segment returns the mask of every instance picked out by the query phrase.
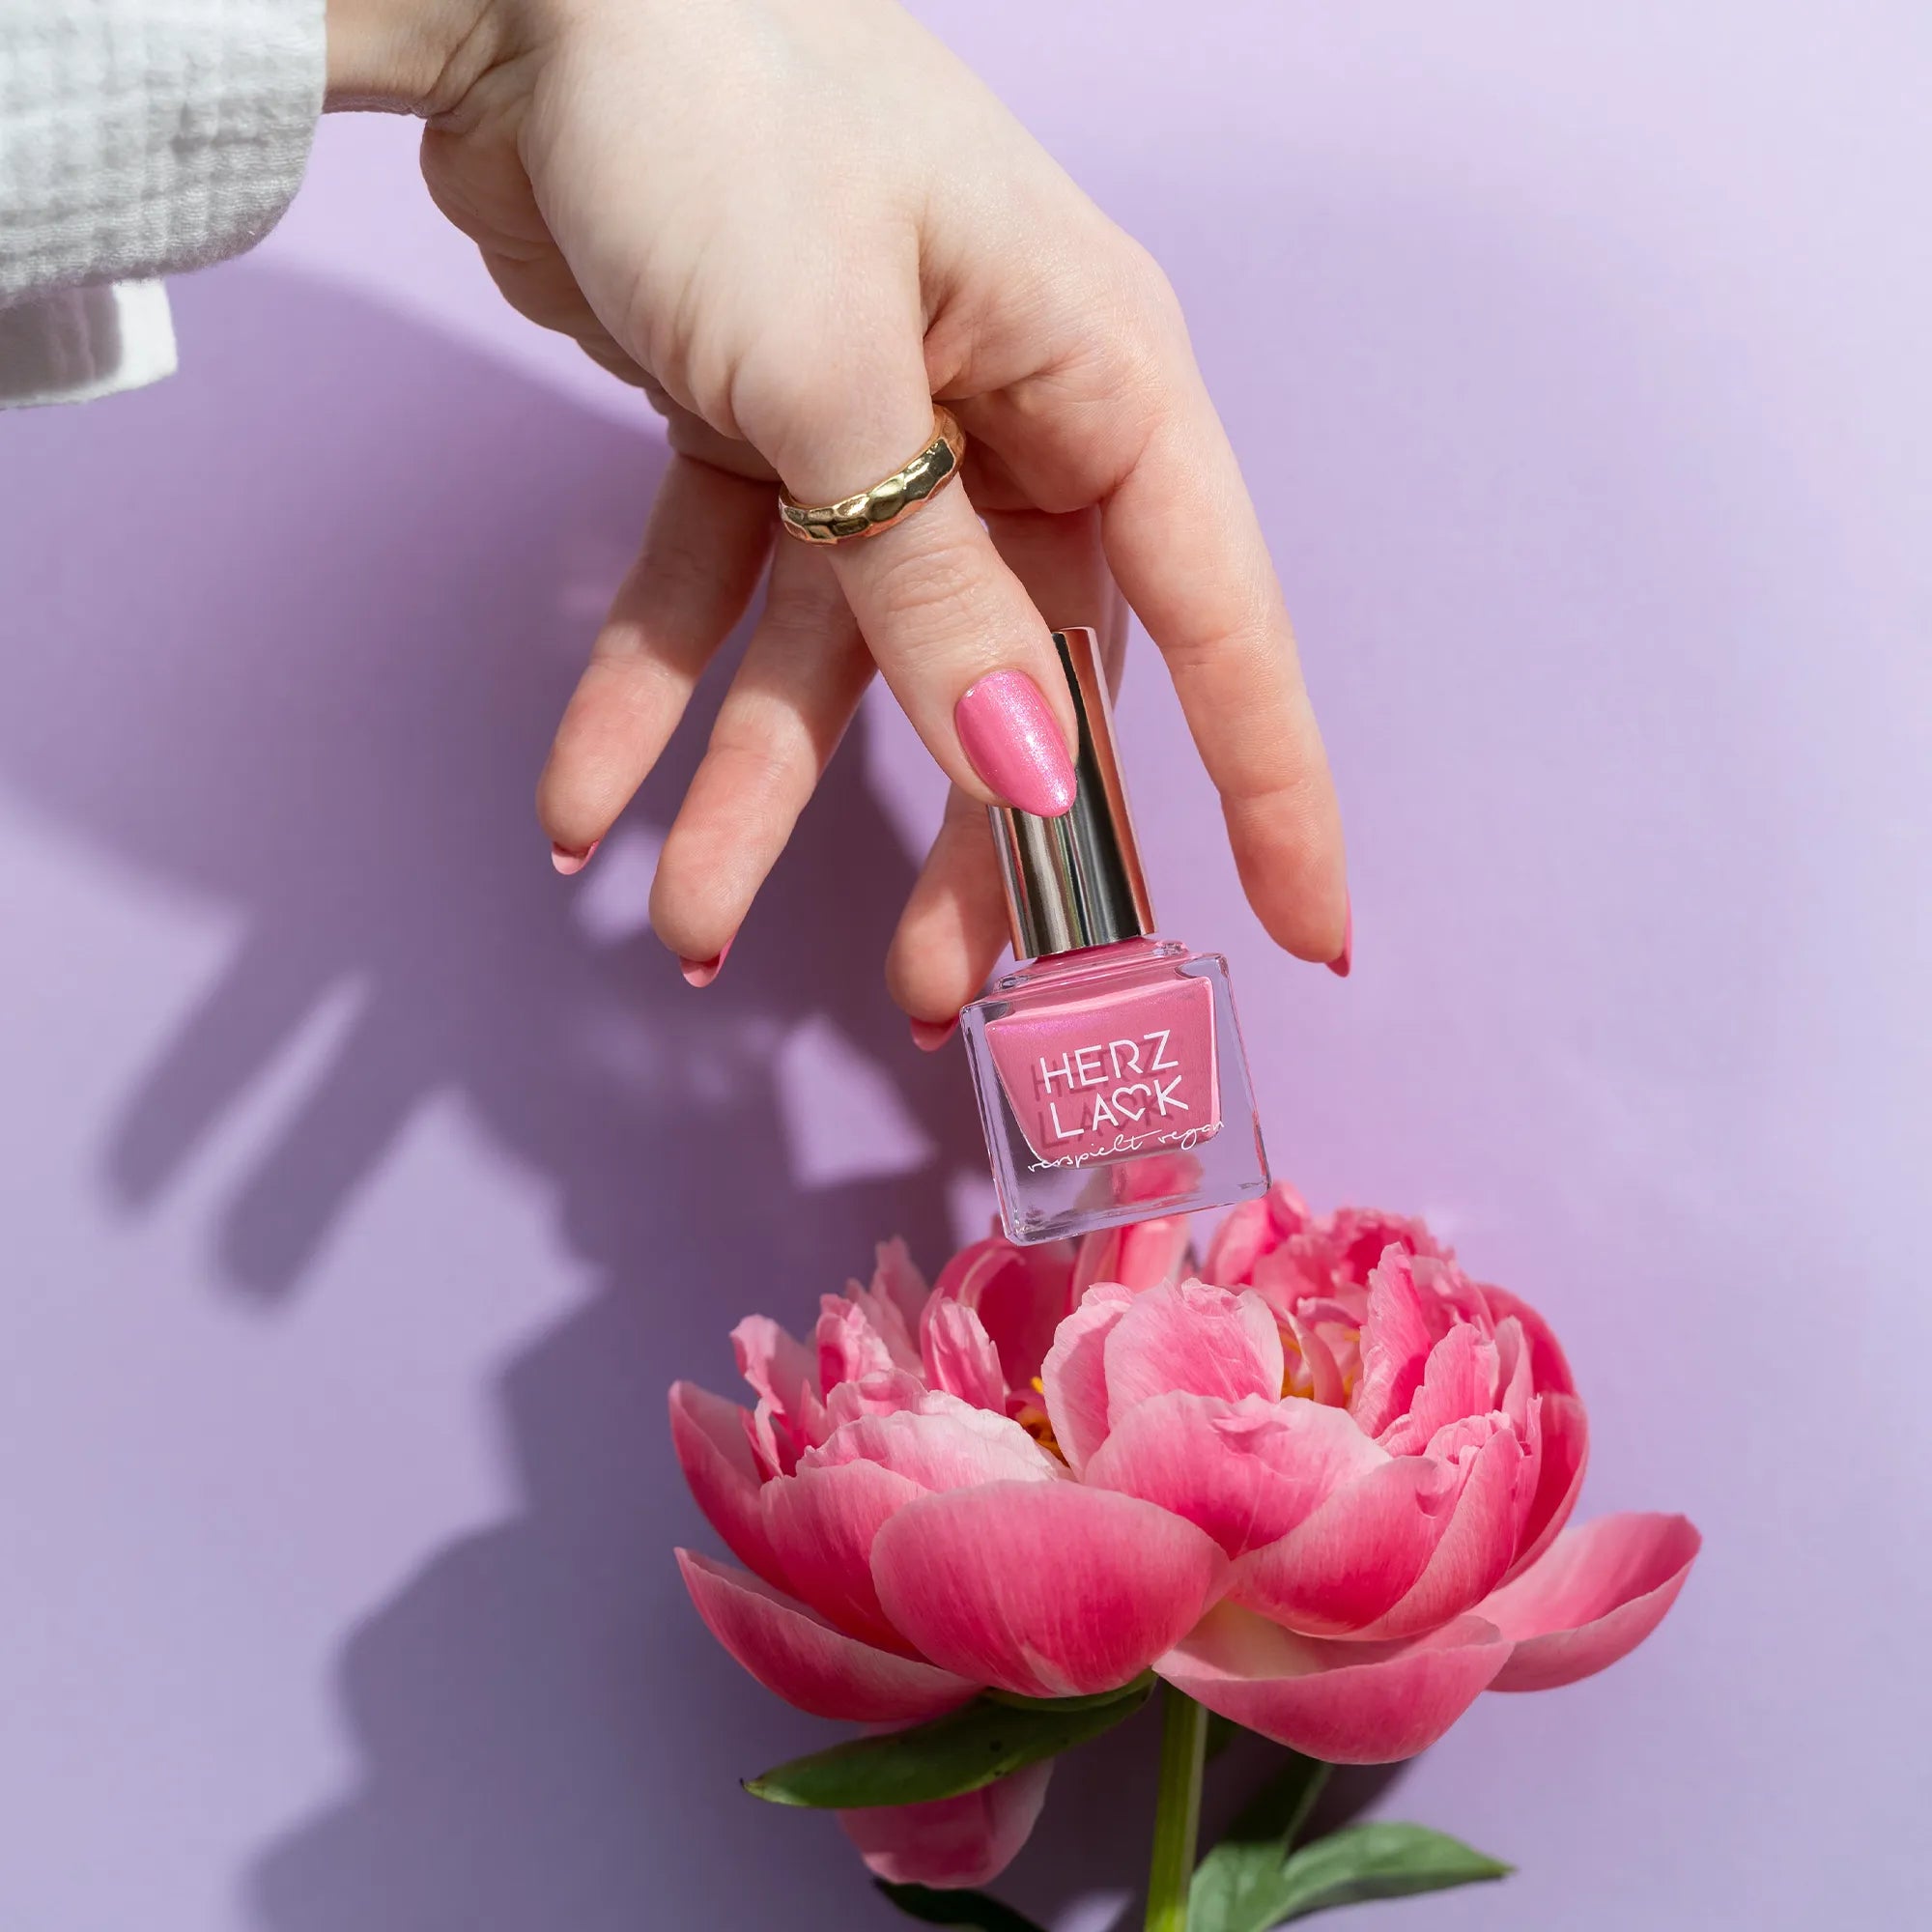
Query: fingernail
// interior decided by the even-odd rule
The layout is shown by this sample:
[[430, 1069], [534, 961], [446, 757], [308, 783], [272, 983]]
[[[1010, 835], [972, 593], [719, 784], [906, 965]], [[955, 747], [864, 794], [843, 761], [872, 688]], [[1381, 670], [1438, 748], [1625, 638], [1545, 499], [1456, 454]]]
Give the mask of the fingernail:
[[679, 963], [682, 976], [688, 984], [695, 988], [701, 989], [710, 985], [717, 978], [730, 951], [733, 941], [727, 941], [720, 952], [709, 960], [701, 961], [680, 958]]
[[1347, 912], [1344, 942], [1340, 953], [1328, 963], [1328, 969], [1338, 977], [1346, 979], [1350, 974], [1352, 959], [1352, 907], [1350, 902]]
[[563, 876], [572, 876], [581, 871], [589, 862], [602, 843], [600, 838], [581, 852], [575, 852], [554, 841], [552, 849], [552, 860], [554, 869]]
[[982, 781], [1010, 805], [1042, 817], [1059, 817], [1070, 809], [1075, 797], [1076, 778], [1058, 721], [1036, 683], [1022, 671], [1002, 669], [979, 680], [958, 699], [953, 720], [966, 755]]
[[932, 1022], [915, 1018], [910, 1021], [911, 1034], [914, 1043], [921, 1051], [928, 1053], [936, 1052], [948, 1043], [957, 1030], [958, 1021], [956, 1016], [944, 1022]]

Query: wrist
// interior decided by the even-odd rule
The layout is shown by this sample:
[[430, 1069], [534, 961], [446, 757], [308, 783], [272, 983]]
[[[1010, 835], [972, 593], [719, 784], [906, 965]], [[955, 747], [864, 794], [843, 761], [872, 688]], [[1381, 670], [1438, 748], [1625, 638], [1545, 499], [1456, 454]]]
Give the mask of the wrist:
[[493, 58], [495, 8], [491, 0], [326, 0], [327, 33], [326, 111], [369, 110], [429, 116], [453, 103]]

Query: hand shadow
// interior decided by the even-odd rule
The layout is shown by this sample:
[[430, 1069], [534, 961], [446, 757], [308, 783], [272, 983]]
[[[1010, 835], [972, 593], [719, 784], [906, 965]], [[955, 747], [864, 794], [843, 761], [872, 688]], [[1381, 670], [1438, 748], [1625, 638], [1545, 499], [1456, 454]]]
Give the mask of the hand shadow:
[[[37, 503], [9, 529], [23, 570], [67, 528], [111, 527], [138, 546], [135, 568], [92, 573], [62, 598], [63, 649], [6, 654], [0, 772], [26, 795], [137, 865], [240, 914], [242, 931], [226, 970], [121, 1112], [104, 1157], [114, 1198], [137, 1210], [157, 1199], [292, 1037], [335, 994], [355, 1014], [323, 1077], [223, 1211], [217, 1243], [223, 1279], [266, 1306], [296, 1293], [318, 1247], [414, 1110], [437, 1093], [459, 1092], [507, 1146], [564, 1186], [573, 1245], [616, 1268], [672, 1261], [685, 1235], [755, 1225], [760, 1256], [830, 1265], [827, 1237], [901, 1219], [927, 1243], [943, 1238], [943, 1167], [974, 1157], [957, 1071], [915, 1054], [879, 986], [879, 961], [912, 868], [847, 747], [754, 914], [717, 998], [693, 996], [661, 947], [639, 931], [601, 942], [572, 914], [578, 894], [549, 868], [529, 802], [535, 772], [605, 596], [633, 547], [664, 459], [643, 419], [632, 435], [363, 304], [246, 265], [188, 285], [180, 305], [196, 352], [189, 374], [155, 392], [30, 430]], [[891, 1077], [926, 1144], [946, 1150], [923, 1186], [810, 1192], [790, 1186], [769, 1082], [775, 1041], [814, 1014]], [[702, 727], [680, 733], [631, 821], [665, 828], [702, 745]]]
[[[0, 536], [0, 575], [59, 615], [61, 650], [0, 650], [0, 781], [122, 863], [233, 914], [240, 931], [227, 966], [118, 1113], [101, 1152], [109, 1196], [132, 1214], [158, 1202], [262, 1075], [332, 1003], [350, 1009], [307, 1095], [217, 1212], [218, 1279], [270, 1318], [302, 1293], [317, 1254], [418, 1107], [454, 1094], [511, 1156], [548, 1179], [596, 1292], [504, 1374], [502, 1394], [524, 1492], [519, 1516], [447, 1547], [346, 1637], [336, 1675], [360, 1764], [355, 1788], [262, 1852], [242, 1882], [265, 1932], [548, 1932], [788, 1921], [806, 1932], [893, 1919], [830, 1822], [754, 1805], [734, 1780], [834, 1734], [755, 1688], [702, 1632], [674, 1577], [672, 1544], [716, 1545], [686, 1497], [668, 1450], [661, 1391], [674, 1374], [720, 1360], [728, 1324], [755, 1307], [800, 1325], [887, 1233], [903, 1233], [929, 1268], [950, 1246], [949, 1180], [984, 1164], [958, 1056], [920, 1056], [879, 985], [879, 964], [913, 867], [850, 743], [836, 760], [716, 987], [696, 995], [649, 933], [582, 918], [586, 885], [554, 876], [530, 810], [531, 782], [605, 598], [630, 554], [663, 459], [642, 419], [634, 433], [358, 298], [246, 262], [183, 285], [178, 308], [195, 354], [181, 379], [99, 411], [48, 412], [10, 433], [35, 486]], [[786, 1115], [784, 1044], [811, 1031], [888, 1096], [890, 1147], [867, 1167], [812, 1142], [859, 1131], [852, 1101]], [[1119, 1875], [1117, 1844], [1059, 1832], [1034, 1855], [1035, 1890], [1065, 1898]], [[662, 834], [691, 773], [716, 676], [629, 820]], [[1140, 1749], [1065, 1766], [1063, 1802], [1116, 1814]], [[110, 529], [128, 549], [115, 569], [74, 545], [71, 531]]]

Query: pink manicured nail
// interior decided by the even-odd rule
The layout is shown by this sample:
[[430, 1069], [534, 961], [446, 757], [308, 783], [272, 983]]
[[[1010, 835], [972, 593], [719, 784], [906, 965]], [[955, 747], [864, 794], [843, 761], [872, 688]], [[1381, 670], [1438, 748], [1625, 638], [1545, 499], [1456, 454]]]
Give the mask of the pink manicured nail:
[[944, 1022], [931, 1022], [913, 1018], [910, 1023], [913, 1041], [921, 1051], [928, 1053], [936, 1052], [948, 1043], [957, 1030], [958, 1021], [956, 1016]]
[[1069, 810], [1075, 797], [1075, 776], [1060, 725], [1037, 686], [1023, 671], [1002, 670], [981, 678], [968, 689], [955, 706], [955, 726], [968, 758], [983, 781], [1006, 801], [1023, 810], [1043, 817], [1059, 817]]
[[691, 987], [701, 989], [710, 985], [717, 978], [730, 951], [732, 942], [728, 940], [719, 953], [709, 960], [700, 962], [681, 957], [679, 963], [682, 976]]
[[1329, 970], [1339, 977], [1346, 979], [1350, 974], [1352, 959], [1352, 907], [1350, 902], [1347, 915], [1343, 948], [1339, 954], [1328, 963]]
[[601, 839], [594, 841], [582, 852], [574, 852], [554, 841], [552, 849], [552, 859], [554, 869], [561, 875], [571, 876], [581, 871], [589, 862], [602, 843]]

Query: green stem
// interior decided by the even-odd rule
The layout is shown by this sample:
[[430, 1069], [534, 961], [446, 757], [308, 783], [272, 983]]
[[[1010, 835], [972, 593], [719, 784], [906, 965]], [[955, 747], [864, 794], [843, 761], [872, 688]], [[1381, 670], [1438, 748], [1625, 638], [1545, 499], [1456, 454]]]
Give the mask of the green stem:
[[1208, 1714], [1204, 1708], [1171, 1685], [1164, 1688], [1164, 1715], [1159, 1786], [1145, 1932], [1187, 1932], [1190, 1886], [1196, 1861], [1203, 1771]]

